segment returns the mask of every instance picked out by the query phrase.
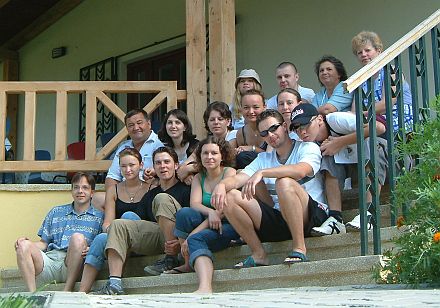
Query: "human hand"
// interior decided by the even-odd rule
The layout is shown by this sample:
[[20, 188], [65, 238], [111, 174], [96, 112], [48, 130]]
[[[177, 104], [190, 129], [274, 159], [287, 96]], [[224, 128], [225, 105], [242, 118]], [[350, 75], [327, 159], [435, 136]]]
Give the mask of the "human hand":
[[330, 136], [325, 140], [323, 141], [320, 147], [320, 148], [322, 155], [325, 155], [332, 156], [339, 152], [343, 147], [344, 145], [340, 143], [341, 139], [338, 137]]
[[194, 176], [195, 175], [191, 174], [189, 175], [184, 179], [183, 183], [184, 183], [189, 186], [191, 186], [191, 184], [194, 178]]
[[223, 211], [223, 209], [226, 204], [226, 192], [225, 185], [221, 183], [218, 183], [214, 188], [214, 189], [211, 194], [211, 205], [216, 209], [220, 211]]
[[179, 240], [175, 239], [174, 240], [170, 240], [165, 242], [164, 249], [165, 254], [170, 255], [177, 255], [179, 252], [181, 248], [180, 245]]
[[185, 240], [181, 245], [181, 253], [184, 258], [189, 258], [189, 253], [187, 240]]
[[221, 216], [218, 211], [214, 210], [213, 210], [209, 212], [208, 217], [209, 228], [214, 230], [218, 230], [221, 235], [222, 233], [222, 229]]
[[145, 181], [147, 181], [153, 179], [156, 175], [156, 173], [153, 168], [147, 168], [145, 169], [144, 170], [143, 177]]
[[89, 250], [89, 246], [88, 246], [82, 251], [81, 255], [84, 259], [85, 258]]
[[256, 187], [260, 182], [263, 178], [262, 172], [261, 171], [257, 171], [252, 177], [250, 177], [243, 187], [241, 192], [242, 194], [242, 199], [247, 198], [245, 199], [250, 200], [254, 198], [256, 191]]

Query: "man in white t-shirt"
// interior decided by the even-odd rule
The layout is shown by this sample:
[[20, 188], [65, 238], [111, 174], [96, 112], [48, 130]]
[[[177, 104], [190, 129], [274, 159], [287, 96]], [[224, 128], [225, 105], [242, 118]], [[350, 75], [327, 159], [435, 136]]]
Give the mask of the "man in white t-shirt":
[[[299, 83], [299, 74], [296, 67], [293, 63], [289, 62], [282, 62], [277, 66], [276, 71], [276, 79], [279, 86], [279, 90], [290, 88], [298, 91], [302, 97], [303, 101], [311, 102], [316, 93], [310, 88], [302, 87]], [[275, 95], [267, 100], [266, 103], [267, 109], [273, 109], [277, 110], [277, 95]]]
[[[284, 260], [284, 264], [307, 261], [304, 237], [308, 235], [314, 226], [319, 226], [328, 218], [327, 207], [324, 203], [324, 193], [322, 181], [319, 171], [321, 158], [321, 153], [316, 143], [297, 141], [291, 139], [288, 134], [287, 125], [278, 111], [270, 109], [263, 112], [257, 117], [257, 124], [260, 134], [269, 145], [274, 148], [274, 151], [259, 153], [256, 159], [235, 176], [224, 179], [216, 186], [212, 193], [211, 204], [217, 209], [222, 210], [229, 222], [252, 250], [252, 255], [245, 260], [236, 264], [235, 268], [251, 267], [268, 264], [268, 258], [260, 242], [269, 241], [280, 241], [292, 239], [292, 251]], [[271, 198], [263, 201], [259, 192], [259, 200], [255, 199], [256, 189], [266, 189]]]
[[[320, 227], [314, 227], [311, 231], [311, 235], [318, 236], [337, 234], [346, 232], [346, 228], [343, 223], [341, 213], [342, 207], [341, 196], [341, 192], [346, 176], [346, 168], [355, 166], [358, 161], [357, 153], [356, 124], [356, 118], [355, 114], [348, 112], [334, 112], [324, 116], [319, 114], [315, 106], [307, 103], [301, 103], [293, 109], [291, 116], [290, 130], [295, 131], [301, 140], [308, 142], [315, 142], [319, 145], [322, 152], [321, 171], [324, 177], [326, 197], [329, 207], [329, 217]], [[379, 184], [383, 185], [385, 180], [387, 164], [386, 151], [386, 140], [378, 137], [378, 144], [377, 148], [379, 168], [378, 167]], [[360, 215], [346, 225], [350, 229], [355, 230], [360, 228]], [[385, 132], [385, 127], [380, 121], [376, 121], [377, 134], [380, 135]], [[364, 135], [366, 139], [369, 134], [368, 126], [364, 125]], [[369, 143], [367, 139], [365, 152], [369, 157]], [[372, 226], [370, 222], [367, 226], [370, 230]]]

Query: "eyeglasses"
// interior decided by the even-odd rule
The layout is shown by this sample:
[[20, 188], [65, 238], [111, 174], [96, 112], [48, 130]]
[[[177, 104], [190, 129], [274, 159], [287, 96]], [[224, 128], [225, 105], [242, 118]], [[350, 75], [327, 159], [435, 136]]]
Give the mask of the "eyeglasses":
[[260, 134], [261, 137], [266, 137], [270, 131], [270, 133], [274, 133], [282, 124], [283, 123], [279, 123], [275, 124], [271, 126], [266, 130], [261, 131]]
[[295, 131], [302, 130], [307, 130], [311, 124], [317, 117], [318, 116], [315, 116], [310, 119], [309, 123], [305, 124], [297, 125], [293, 126], [293, 128]]
[[87, 191], [91, 189], [91, 186], [89, 185], [81, 185], [83, 186], [78, 185], [74, 185], [72, 189], [75, 191], [81, 191], [79, 190], [86, 191]]

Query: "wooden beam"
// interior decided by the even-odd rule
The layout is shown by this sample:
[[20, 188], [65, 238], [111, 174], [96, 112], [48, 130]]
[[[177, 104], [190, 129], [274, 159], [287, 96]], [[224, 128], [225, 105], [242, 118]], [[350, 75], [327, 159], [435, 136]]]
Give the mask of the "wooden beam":
[[26, 124], [26, 128], [24, 131], [24, 145], [23, 160], [34, 160], [35, 152], [35, 141], [36, 119], [36, 92], [25, 92], [24, 124]]
[[203, 123], [203, 113], [207, 105], [207, 92], [206, 69], [206, 31], [205, 8], [205, 0], [186, 0], [186, 64], [187, 86], [187, 113], [193, 125], [195, 134], [201, 139], [206, 135]]
[[86, 91], [86, 131], [85, 160], [94, 160], [96, 153], [96, 137], [97, 115], [97, 92], [93, 91]]
[[7, 103], [7, 96], [5, 92], [0, 92], [0, 161], [5, 160], [5, 138], [6, 136], [5, 131], [6, 123]]
[[55, 122], [56, 120], [55, 141], [55, 160], [66, 160], [67, 136], [67, 111], [68, 109], [67, 104], [68, 100], [67, 96], [67, 92], [63, 91], [58, 91], [56, 98], [56, 117]]
[[[6, 99], [7, 101], [7, 117], [10, 122], [10, 126], [9, 133], [7, 137], [11, 143], [13, 152], [17, 154], [17, 130], [18, 108], [18, 95], [7, 95]], [[19, 81], [19, 68], [18, 55], [16, 59], [8, 58], [3, 60], [3, 81]]]
[[218, 100], [228, 103], [233, 102], [233, 97], [236, 74], [236, 59], [235, 36], [235, 0], [209, 0], [209, 50], [210, 102]]
[[47, 172], [58, 171], [107, 171], [112, 161], [110, 160], [94, 160], [90, 161], [86, 160], [76, 160], [54, 161], [56, 160], [48, 161], [39, 161], [27, 160], [25, 161], [0, 161], [0, 169], [3, 172], [30, 172], [43, 171]]
[[2, 47], [8, 49], [17, 50], [44, 31], [61, 18], [81, 3], [84, 0], [61, 0], [52, 7], [47, 11], [36, 19], [29, 25], [12, 38], [5, 43]]
[[0, 0], [0, 9], [7, 4], [10, 0]]

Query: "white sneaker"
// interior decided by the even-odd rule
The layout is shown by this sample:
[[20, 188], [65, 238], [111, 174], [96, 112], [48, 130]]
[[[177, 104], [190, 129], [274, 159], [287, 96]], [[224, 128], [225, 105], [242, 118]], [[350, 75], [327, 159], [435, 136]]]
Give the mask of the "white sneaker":
[[[354, 219], [346, 224], [346, 227], [348, 231], [360, 231], [360, 214], [358, 214]], [[368, 218], [367, 226], [367, 230], [372, 230], [373, 226], [371, 222], [370, 221], [372, 217], [372, 214], [369, 212], [367, 212], [367, 220]]]
[[334, 217], [330, 216], [320, 227], [313, 227], [311, 231], [311, 235], [314, 236], [319, 236], [330, 235], [335, 234], [346, 233], [346, 228], [344, 224], [336, 220]]

